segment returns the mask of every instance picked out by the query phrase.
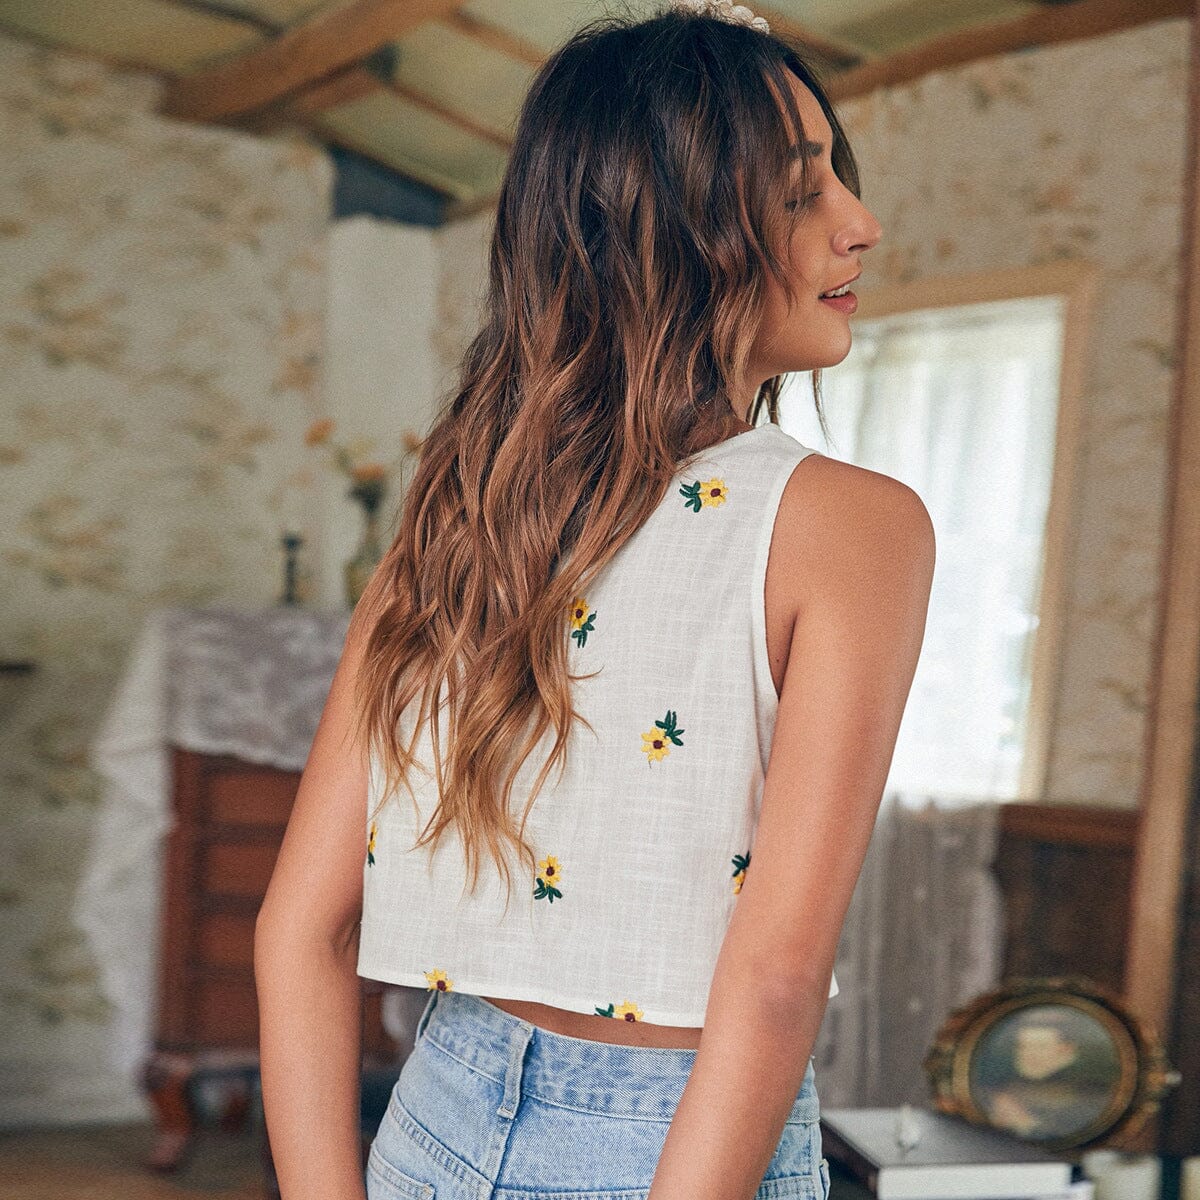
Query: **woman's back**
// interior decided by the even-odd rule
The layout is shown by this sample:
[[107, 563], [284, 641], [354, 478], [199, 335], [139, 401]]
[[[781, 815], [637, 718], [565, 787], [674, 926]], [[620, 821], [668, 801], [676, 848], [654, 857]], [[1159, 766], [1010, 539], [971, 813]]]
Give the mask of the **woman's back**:
[[[656, 1044], [694, 1045], [700, 1032], [717, 954], [748, 870], [778, 704], [765, 604], [768, 558], [780, 497], [796, 465], [815, 452], [769, 423], [711, 446], [682, 467], [649, 517], [574, 604], [566, 628], [570, 669], [574, 702], [582, 720], [572, 733], [564, 772], [551, 774], [531, 809], [525, 832], [538, 857], [537, 869], [507, 904], [498, 875], [468, 896], [462, 848], [453, 837], [438, 847], [428, 871], [425, 849], [410, 849], [437, 800], [432, 774], [413, 777], [418, 813], [405, 791], [390, 798], [368, 830], [358, 971], [367, 978], [482, 995], [519, 1015], [525, 1003], [553, 1008], [550, 1027], [573, 1035], [651, 1045], [645, 1030], [615, 1029], [605, 1018], [677, 1028]], [[515, 780], [513, 814], [517, 819], [549, 745], [548, 741], [526, 760]], [[381, 775], [373, 769], [369, 808], [375, 809]], [[432, 750], [425, 732], [418, 757], [428, 766]], [[776, 622], [785, 628], [790, 614], [776, 612]]]

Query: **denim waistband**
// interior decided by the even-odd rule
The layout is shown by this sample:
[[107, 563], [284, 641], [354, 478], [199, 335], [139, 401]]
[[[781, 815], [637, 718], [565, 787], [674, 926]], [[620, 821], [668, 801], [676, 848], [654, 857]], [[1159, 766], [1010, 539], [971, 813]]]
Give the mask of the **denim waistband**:
[[[635, 1047], [559, 1034], [518, 1018], [477, 995], [433, 989], [417, 1027], [417, 1040], [426, 1039], [467, 1067], [501, 1084], [505, 1089], [504, 1107], [514, 1110], [521, 1094], [582, 1110], [648, 1119], [671, 1120], [695, 1060], [696, 1050], [682, 1048]], [[817, 1122], [820, 1114], [813, 1061], [810, 1057], [787, 1123]]]

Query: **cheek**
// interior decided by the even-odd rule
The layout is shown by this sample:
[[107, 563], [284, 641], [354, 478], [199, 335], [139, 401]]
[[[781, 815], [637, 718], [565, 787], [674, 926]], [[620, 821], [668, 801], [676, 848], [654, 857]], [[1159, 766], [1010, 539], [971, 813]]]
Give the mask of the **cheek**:
[[775, 281], [771, 280], [766, 290], [763, 308], [764, 324], [772, 328], [777, 327], [782, 320], [786, 318], [788, 300], [783, 288]]
[[820, 273], [811, 261], [807, 262], [794, 257], [791, 278], [793, 285], [796, 290], [798, 303], [807, 303], [816, 299], [821, 288]]
[[815, 298], [820, 289], [822, 257], [814, 242], [811, 231], [803, 233], [799, 232], [793, 237], [787, 258], [789, 277], [797, 291], [801, 300]]
[[[787, 247], [782, 257], [782, 268], [788, 283], [795, 294], [792, 312], [804, 307], [814, 292], [809, 278], [813, 270], [811, 247], [806, 247], [803, 240], [797, 234]], [[789, 300], [781, 284], [772, 279], [771, 283], [777, 312], [782, 316], [787, 317]]]

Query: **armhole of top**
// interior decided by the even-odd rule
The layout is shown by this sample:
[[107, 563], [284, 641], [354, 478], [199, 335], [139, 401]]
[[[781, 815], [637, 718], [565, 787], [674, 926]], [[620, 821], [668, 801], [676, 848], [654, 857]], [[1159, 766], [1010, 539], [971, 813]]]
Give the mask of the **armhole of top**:
[[804, 446], [804, 453], [781, 468], [771, 483], [764, 500], [762, 522], [757, 535], [751, 574], [751, 593], [750, 604], [752, 616], [754, 670], [756, 686], [769, 705], [778, 701], [771, 670], [766, 628], [766, 603], [765, 588], [769, 554], [783, 493], [796, 468], [819, 451]]

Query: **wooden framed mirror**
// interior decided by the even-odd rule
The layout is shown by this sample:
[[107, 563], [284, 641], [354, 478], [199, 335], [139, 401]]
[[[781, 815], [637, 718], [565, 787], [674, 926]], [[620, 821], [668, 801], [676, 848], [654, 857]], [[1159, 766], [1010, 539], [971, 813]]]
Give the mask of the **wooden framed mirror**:
[[1168, 1066], [1162, 1045], [1153, 1029], [1138, 1019], [1114, 992], [1081, 976], [1013, 978], [949, 1014], [923, 1061], [937, 1110], [1001, 1130], [1054, 1151], [1126, 1143], [1141, 1131], [1180, 1076]]

